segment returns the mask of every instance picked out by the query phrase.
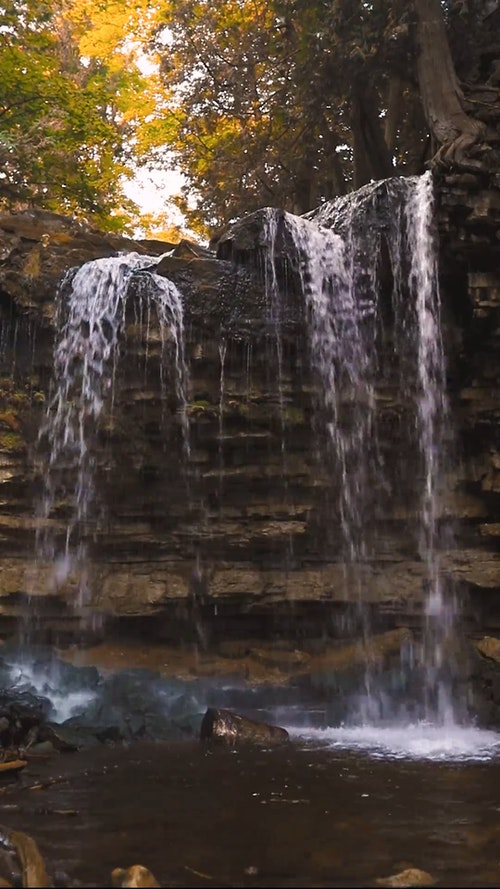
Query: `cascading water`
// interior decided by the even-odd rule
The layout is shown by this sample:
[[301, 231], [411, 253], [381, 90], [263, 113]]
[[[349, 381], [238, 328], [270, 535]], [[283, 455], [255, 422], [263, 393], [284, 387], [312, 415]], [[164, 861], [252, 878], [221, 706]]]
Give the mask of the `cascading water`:
[[428, 584], [425, 611], [426, 625], [423, 644], [423, 660], [426, 672], [426, 713], [435, 711], [443, 722], [452, 722], [461, 715], [457, 703], [452, 697], [450, 685], [441, 679], [446, 659], [454, 656], [449, 644], [455, 635], [457, 618], [455, 594], [452, 589], [445, 592], [443, 585], [440, 551], [440, 522], [443, 478], [446, 468], [446, 431], [450, 423], [446, 386], [446, 370], [441, 332], [437, 258], [432, 238], [434, 199], [431, 175], [427, 175], [412, 181], [405, 207], [407, 240], [411, 260], [409, 282], [417, 317], [418, 394], [417, 399], [417, 427], [423, 473], [421, 501], [420, 554], [426, 566]]
[[[457, 628], [453, 594], [444, 591], [440, 561], [441, 488], [445, 469], [447, 414], [446, 375], [440, 324], [440, 305], [434, 232], [432, 179], [430, 172], [421, 177], [403, 178], [372, 184], [300, 218], [285, 213], [283, 224], [290, 242], [289, 261], [299, 274], [307, 308], [311, 357], [321, 393], [321, 411], [332, 478], [332, 513], [340, 526], [340, 546], [330, 539], [329, 558], [333, 554], [343, 565], [343, 598], [353, 605], [350, 630], [357, 633], [368, 653], [371, 630], [368, 603], [371, 599], [372, 568], [377, 556], [377, 525], [396, 483], [383, 456], [378, 428], [380, 396], [376, 381], [381, 372], [380, 339], [386, 336], [380, 299], [382, 266], [388, 258], [392, 277], [393, 363], [397, 369], [395, 385], [407, 415], [406, 432], [407, 459], [413, 461], [416, 478], [418, 550], [423, 567], [425, 594], [423, 642], [420, 649], [402, 651], [402, 671], [416, 671], [424, 679], [412, 704], [411, 717], [435, 723], [454, 723], [461, 715], [454, 704], [446, 648]], [[363, 691], [355, 696], [349, 717], [361, 723], [393, 720], [400, 704], [380, 681], [378, 670], [367, 658]]]
[[[279, 241], [279, 233], [282, 219], [289, 215], [275, 208], [268, 207], [263, 210], [263, 223], [264, 249], [263, 253], [264, 281], [267, 304], [267, 321], [270, 332], [270, 336], [275, 355], [276, 377], [276, 388], [279, 414], [281, 478], [283, 488], [282, 501], [285, 507], [289, 507], [289, 498], [286, 436], [284, 368], [284, 351], [283, 347], [284, 337], [284, 295], [277, 271], [276, 255]], [[283, 556], [285, 564], [290, 565], [293, 560], [293, 540], [290, 534], [287, 539]], [[273, 366], [272, 359], [269, 366]]]
[[350, 569], [366, 560], [367, 542], [362, 511], [363, 501], [367, 494], [369, 453], [374, 440], [373, 427], [375, 421], [373, 380], [374, 374], [374, 321], [376, 317], [376, 299], [367, 296], [357, 301], [353, 275], [350, 268], [351, 258], [341, 238], [332, 232], [318, 229], [312, 224], [291, 216], [286, 219], [295, 245], [310, 323], [309, 331], [312, 362], [319, 378], [328, 449], [336, 460], [338, 499], [344, 558], [345, 582], [353, 592], [352, 598], [357, 599], [361, 592], [359, 575], [353, 576]]
[[[369, 612], [366, 606], [367, 568], [371, 553], [369, 513], [373, 510], [373, 494], [381, 484], [377, 450], [375, 386], [376, 360], [377, 291], [373, 269], [359, 266], [358, 246], [353, 240], [351, 224], [348, 228], [349, 237], [345, 241], [336, 233], [304, 219], [288, 216], [286, 221], [294, 246], [308, 313], [311, 360], [319, 382], [321, 394], [320, 410], [326, 434], [326, 456], [333, 482], [332, 501], [340, 522], [340, 543], [334, 539], [333, 524], [327, 535], [329, 551], [335, 551], [342, 565], [343, 581], [342, 597], [354, 604], [354, 612], [344, 618], [345, 630], [352, 634], [357, 632], [366, 657], [364, 684], [367, 699], [371, 699], [372, 672], [367, 645], [371, 634]], [[352, 206], [350, 216], [356, 211]]]
[[[112, 409], [116, 371], [131, 281], [142, 301], [145, 297], [154, 305], [160, 327], [163, 352], [173, 351], [174, 384], [181, 424], [184, 454], [189, 455], [189, 435], [186, 407], [188, 375], [184, 352], [183, 309], [180, 293], [172, 282], [152, 272], [160, 258], [130, 253], [89, 262], [68, 273], [60, 288], [56, 320], [57, 334], [54, 351], [53, 378], [46, 412], [38, 437], [38, 451], [42, 460], [43, 488], [37, 512], [38, 526], [36, 537], [34, 585], [40, 582], [38, 575], [41, 565], [52, 565], [48, 585], [55, 587], [70, 583], [74, 588], [74, 609], [83, 621], [90, 610], [87, 547], [89, 532], [99, 513], [96, 485], [96, 460], [94, 443], [105, 409]], [[66, 528], [62, 538], [52, 518], [59, 515]], [[161, 361], [162, 389], [166, 386], [165, 373], [166, 361]]]

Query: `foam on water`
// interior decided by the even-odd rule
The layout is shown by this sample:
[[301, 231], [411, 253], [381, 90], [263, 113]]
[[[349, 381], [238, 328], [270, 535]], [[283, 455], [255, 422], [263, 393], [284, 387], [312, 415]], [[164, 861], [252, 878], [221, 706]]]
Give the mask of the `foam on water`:
[[298, 740], [302, 740], [309, 746], [313, 745], [335, 749], [347, 749], [366, 753], [375, 759], [399, 759], [445, 761], [488, 761], [500, 755], [500, 734], [492, 731], [469, 726], [462, 727], [451, 723], [447, 725], [436, 725], [424, 721], [393, 726], [347, 726], [320, 728], [305, 728], [287, 727], [291, 737]]

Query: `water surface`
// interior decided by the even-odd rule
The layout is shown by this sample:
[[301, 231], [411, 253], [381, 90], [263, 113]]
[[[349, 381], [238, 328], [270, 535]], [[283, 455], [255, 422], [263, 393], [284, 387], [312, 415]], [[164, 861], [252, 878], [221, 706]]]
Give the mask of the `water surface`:
[[[1, 823], [27, 831], [37, 839], [52, 873], [58, 870], [88, 886], [110, 884], [111, 869], [140, 863], [152, 869], [162, 886], [360, 887], [410, 866], [430, 871], [442, 886], [480, 887], [500, 885], [500, 759], [490, 745], [489, 760], [400, 757], [342, 746], [318, 744], [318, 739], [295, 737], [288, 746], [274, 749], [210, 749], [195, 741], [175, 744], [137, 744], [127, 749], [102, 747], [84, 754], [62, 754], [50, 760], [31, 760], [20, 782], [9, 785], [0, 796]], [[61, 779], [41, 790], [22, 789], [53, 776]]]

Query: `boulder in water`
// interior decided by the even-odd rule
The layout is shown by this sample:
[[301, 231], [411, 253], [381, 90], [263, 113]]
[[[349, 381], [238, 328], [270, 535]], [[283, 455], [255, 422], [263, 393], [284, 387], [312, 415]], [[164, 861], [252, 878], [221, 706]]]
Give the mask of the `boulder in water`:
[[286, 743], [289, 739], [288, 732], [283, 728], [266, 723], [262, 723], [225, 709], [208, 708], [203, 718], [200, 731], [200, 740], [205, 741], [220, 742], [233, 746], [239, 742], [265, 745]]

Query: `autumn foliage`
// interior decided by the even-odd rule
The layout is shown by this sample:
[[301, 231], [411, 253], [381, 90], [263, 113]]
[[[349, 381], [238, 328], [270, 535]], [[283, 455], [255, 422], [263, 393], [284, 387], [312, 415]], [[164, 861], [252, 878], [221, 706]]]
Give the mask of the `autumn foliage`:
[[[479, 169], [497, 150], [492, 132], [498, 131], [500, 77], [493, 45], [499, 5], [488, 0], [253, 0], [73, 0], [5, 0], [0, 28], [0, 202], [7, 207], [37, 206], [86, 217], [106, 228], [123, 229], [133, 222], [138, 210], [124, 197], [123, 182], [141, 165], [164, 170], [174, 165], [182, 171], [185, 183], [175, 200], [191, 226], [206, 231], [264, 205], [275, 205], [300, 214], [334, 196], [385, 176], [422, 172], [431, 160]], [[156, 227], [170, 228], [165, 213]]]

